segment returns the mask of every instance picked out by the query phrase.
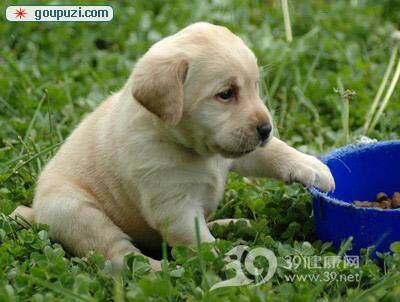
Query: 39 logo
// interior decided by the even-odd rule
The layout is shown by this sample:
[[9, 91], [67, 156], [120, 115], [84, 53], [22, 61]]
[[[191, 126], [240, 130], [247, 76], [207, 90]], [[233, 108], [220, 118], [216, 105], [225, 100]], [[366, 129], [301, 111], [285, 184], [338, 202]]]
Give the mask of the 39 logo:
[[[251, 249], [248, 246], [240, 245], [235, 247], [225, 254], [226, 257], [224, 259], [226, 263], [225, 270], [230, 270], [232, 269], [236, 272], [234, 277], [217, 283], [212, 286], [210, 290], [212, 290], [223, 287], [247, 285], [256, 286], [267, 282], [275, 274], [277, 267], [277, 259], [274, 253], [267, 248], [259, 247]], [[255, 265], [255, 262], [258, 257], [263, 257], [268, 263], [268, 268], [264, 267], [259, 267]], [[250, 278], [247, 276], [249, 275], [253, 276]], [[245, 272], [242, 270], [244, 266]]]

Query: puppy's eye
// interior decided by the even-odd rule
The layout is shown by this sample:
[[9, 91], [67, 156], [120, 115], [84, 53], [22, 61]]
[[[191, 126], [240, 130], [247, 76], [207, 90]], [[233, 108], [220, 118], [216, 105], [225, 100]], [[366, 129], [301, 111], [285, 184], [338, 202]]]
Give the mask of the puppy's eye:
[[216, 95], [218, 99], [224, 102], [228, 102], [232, 100], [235, 96], [235, 92], [233, 88], [230, 88], [226, 90], [221, 92]]

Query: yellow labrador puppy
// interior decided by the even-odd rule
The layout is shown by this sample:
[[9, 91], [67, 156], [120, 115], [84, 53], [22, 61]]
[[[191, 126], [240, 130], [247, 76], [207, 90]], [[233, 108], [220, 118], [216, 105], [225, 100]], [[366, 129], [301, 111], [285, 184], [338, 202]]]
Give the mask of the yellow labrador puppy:
[[[209, 230], [205, 217], [216, 209], [222, 197], [228, 172], [234, 171], [247, 176], [272, 177], [289, 182], [295, 181], [327, 191], [334, 189], [334, 181], [328, 168], [314, 157], [301, 153], [272, 136], [272, 120], [268, 110], [259, 96], [259, 71], [255, 56], [242, 40], [226, 28], [206, 23], [196, 23], [157, 43], [138, 61], [130, 77], [121, 90], [107, 99], [76, 128], [41, 174], [37, 185], [33, 208], [19, 207], [12, 215], [20, 214], [29, 220], [50, 225], [50, 236], [75, 255], [82, 256], [93, 250], [103, 254], [117, 266], [121, 266], [125, 255], [132, 252], [140, 253], [139, 247], [149, 249], [159, 247], [163, 237], [170, 246], [194, 243], [196, 239], [194, 220], [198, 219], [201, 240], [208, 243], [215, 240]], [[159, 269], [160, 262], [149, 258], [153, 269]]]

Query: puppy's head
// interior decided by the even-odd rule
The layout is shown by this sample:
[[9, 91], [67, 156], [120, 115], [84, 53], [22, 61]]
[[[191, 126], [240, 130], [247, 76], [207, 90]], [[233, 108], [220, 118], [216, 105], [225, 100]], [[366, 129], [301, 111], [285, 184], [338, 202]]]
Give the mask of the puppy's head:
[[226, 157], [236, 157], [246, 154], [267, 143], [272, 134], [272, 121], [269, 113], [259, 96], [259, 72], [255, 56], [242, 40], [224, 27], [203, 23], [197, 23], [157, 43], [139, 60], [132, 74], [133, 95], [136, 100], [158, 117], [180, 142], [202, 154], [218, 153]]

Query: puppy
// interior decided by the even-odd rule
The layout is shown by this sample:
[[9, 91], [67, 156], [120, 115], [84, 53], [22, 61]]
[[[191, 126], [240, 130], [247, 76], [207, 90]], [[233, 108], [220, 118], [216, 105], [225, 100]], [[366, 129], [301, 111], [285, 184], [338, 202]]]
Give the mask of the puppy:
[[[297, 182], [326, 191], [334, 190], [334, 181], [328, 168], [314, 157], [301, 153], [274, 137], [270, 113], [259, 96], [259, 71], [255, 56], [242, 40], [226, 28], [206, 23], [196, 23], [157, 43], [138, 61], [130, 77], [121, 90], [107, 99], [76, 128], [44, 170], [38, 180], [32, 209], [20, 206], [12, 215], [20, 214], [33, 221], [49, 225], [49, 236], [59, 242], [71, 253], [82, 257], [92, 250], [103, 254], [117, 267], [122, 267], [124, 256], [129, 253], [140, 253], [140, 248], [150, 249], [159, 248], [163, 238], [171, 246], [190, 244], [196, 242], [194, 221], [197, 217], [201, 242], [211, 242], [215, 240], [208, 227], [205, 217], [216, 209], [223, 195], [228, 172], [233, 171], [245, 176], [272, 177], [288, 182]], [[150, 258], [153, 269], [160, 269], [160, 262]]]

